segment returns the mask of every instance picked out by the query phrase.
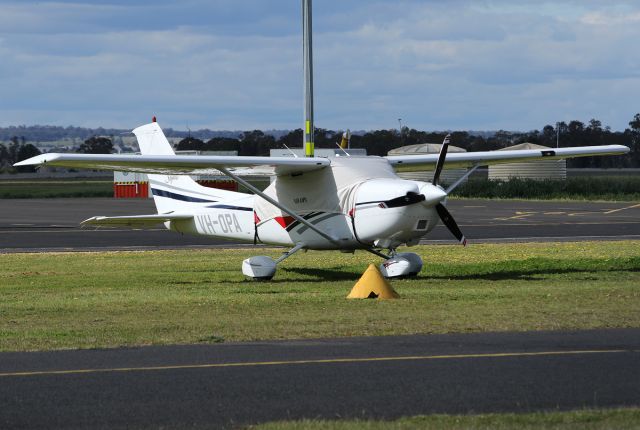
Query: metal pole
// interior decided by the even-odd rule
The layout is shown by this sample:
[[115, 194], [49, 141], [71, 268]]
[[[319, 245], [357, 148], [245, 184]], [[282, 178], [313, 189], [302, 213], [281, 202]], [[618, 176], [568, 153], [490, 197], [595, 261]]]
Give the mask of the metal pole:
[[556, 140], [556, 148], [559, 148], [559, 127], [560, 123], [558, 121], [556, 124], [556, 135], [557, 133]]
[[305, 123], [303, 133], [303, 141], [306, 157], [314, 157], [314, 146], [313, 97], [313, 66], [312, 43], [312, 0], [302, 0], [303, 26], [303, 60], [304, 82], [304, 115]]

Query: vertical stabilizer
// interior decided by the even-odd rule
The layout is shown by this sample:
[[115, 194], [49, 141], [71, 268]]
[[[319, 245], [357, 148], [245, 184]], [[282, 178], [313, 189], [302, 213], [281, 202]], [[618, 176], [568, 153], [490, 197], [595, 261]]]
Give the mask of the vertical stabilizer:
[[[245, 195], [230, 191], [215, 189], [202, 186], [187, 175], [168, 175], [148, 174], [149, 181], [155, 204], [159, 214], [189, 212], [218, 201], [235, 199]], [[137, 140], [142, 155], [152, 155], [175, 156], [175, 152], [154, 117], [153, 122], [139, 127], [133, 130]]]
[[158, 123], [154, 121], [148, 124], [136, 128], [133, 131], [137, 139], [141, 154], [146, 155], [176, 155]]

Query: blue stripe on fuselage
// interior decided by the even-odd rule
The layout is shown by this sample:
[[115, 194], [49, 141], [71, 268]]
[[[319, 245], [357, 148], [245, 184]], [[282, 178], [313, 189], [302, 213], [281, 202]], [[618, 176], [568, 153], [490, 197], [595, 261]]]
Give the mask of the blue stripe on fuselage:
[[173, 193], [168, 191], [152, 188], [152, 194], [155, 196], [159, 196], [187, 202], [208, 203], [215, 203], [215, 200], [209, 200]]
[[248, 211], [253, 211], [253, 208], [234, 206], [230, 205], [218, 204], [220, 205], [207, 206], [207, 208], [227, 209], [231, 210]]

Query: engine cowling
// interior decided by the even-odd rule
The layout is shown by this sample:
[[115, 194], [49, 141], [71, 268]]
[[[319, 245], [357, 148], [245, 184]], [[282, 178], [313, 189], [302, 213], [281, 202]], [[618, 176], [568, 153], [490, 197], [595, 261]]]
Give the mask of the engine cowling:
[[412, 243], [431, 229], [435, 224], [437, 217], [434, 209], [423, 204], [425, 197], [420, 191], [419, 183], [412, 181], [400, 179], [388, 179], [372, 179], [360, 185], [357, 191], [354, 218], [354, 227], [357, 238], [362, 243], [382, 248], [394, 248], [406, 242]]

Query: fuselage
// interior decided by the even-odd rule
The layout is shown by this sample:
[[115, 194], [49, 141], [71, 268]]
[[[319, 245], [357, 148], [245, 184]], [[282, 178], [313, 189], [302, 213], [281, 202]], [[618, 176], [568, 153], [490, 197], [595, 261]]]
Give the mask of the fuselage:
[[[222, 199], [212, 198], [208, 201], [200, 197], [191, 197], [194, 201], [184, 203], [194, 215], [193, 219], [167, 222], [167, 227], [180, 233], [201, 235], [232, 240], [283, 246], [289, 246], [304, 243], [306, 249], [329, 249], [394, 248], [403, 244], [415, 244], [424, 235], [433, 229], [439, 220], [438, 215], [427, 197], [433, 185], [425, 182], [405, 180], [398, 177], [385, 159], [374, 157], [361, 158], [346, 157], [333, 159], [331, 166], [306, 174], [279, 176], [263, 192], [336, 240], [330, 241], [259, 196], [240, 193], [225, 193]], [[162, 191], [162, 184], [153, 183], [155, 198], [176, 198]], [[440, 189], [435, 189], [435, 195], [443, 195]]]

